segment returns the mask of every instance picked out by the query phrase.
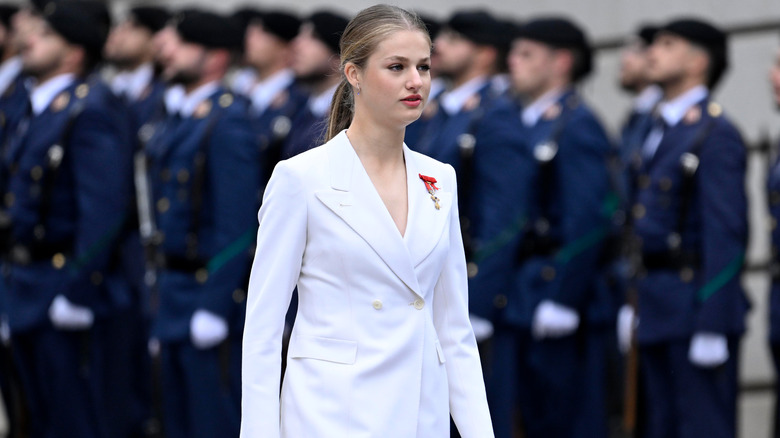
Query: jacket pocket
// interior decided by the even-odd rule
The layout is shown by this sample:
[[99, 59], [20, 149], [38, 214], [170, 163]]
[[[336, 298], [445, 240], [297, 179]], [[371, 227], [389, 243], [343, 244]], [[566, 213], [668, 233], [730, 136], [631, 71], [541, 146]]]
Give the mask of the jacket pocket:
[[435, 341], [435, 346], [438, 357], [440, 364], [442, 364], [446, 363], [446, 359], [443, 350], [439, 341]]
[[289, 358], [308, 358], [350, 365], [355, 363], [357, 351], [357, 342], [355, 341], [311, 336], [302, 336], [300, 335], [293, 338], [289, 347]]

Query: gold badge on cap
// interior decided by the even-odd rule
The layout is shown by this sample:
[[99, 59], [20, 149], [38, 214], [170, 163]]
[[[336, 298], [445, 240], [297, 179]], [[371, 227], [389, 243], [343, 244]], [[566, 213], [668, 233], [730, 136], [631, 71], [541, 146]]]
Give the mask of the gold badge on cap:
[[51, 107], [53, 111], [58, 112], [66, 108], [70, 100], [70, 96], [68, 92], [62, 92], [52, 101]]
[[195, 118], [203, 118], [207, 116], [210, 112], [212, 108], [212, 103], [209, 99], [199, 104], [193, 114]]
[[561, 113], [562, 109], [560, 104], [556, 104], [552, 106], [551, 106], [544, 112], [543, 117], [546, 120], [552, 120], [557, 118]]
[[700, 106], [694, 106], [688, 110], [684, 116], [683, 120], [686, 124], [690, 125], [698, 122], [701, 118], [702, 114]]

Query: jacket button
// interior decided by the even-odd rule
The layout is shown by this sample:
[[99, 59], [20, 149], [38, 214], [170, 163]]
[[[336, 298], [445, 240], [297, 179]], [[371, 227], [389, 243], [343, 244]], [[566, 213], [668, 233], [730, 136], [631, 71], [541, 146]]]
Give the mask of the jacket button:
[[508, 300], [507, 296], [503, 294], [499, 294], [494, 297], [493, 303], [496, 308], [501, 309], [507, 307], [508, 301]]
[[421, 299], [417, 299], [413, 304], [414, 308], [418, 310], [422, 310], [424, 307], [424, 301]]
[[377, 310], [381, 310], [383, 306], [383, 303], [379, 300], [374, 300], [372, 304], [373, 308]]

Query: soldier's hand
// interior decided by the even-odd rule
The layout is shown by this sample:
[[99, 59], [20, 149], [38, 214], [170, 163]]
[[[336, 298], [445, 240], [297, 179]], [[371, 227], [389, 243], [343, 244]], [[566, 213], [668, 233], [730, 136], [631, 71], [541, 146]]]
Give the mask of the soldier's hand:
[[717, 333], [699, 332], [694, 334], [691, 340], [688, 356], [691, 363], [700, 367], [709, 368], [713, 368], [723, 364], [728, 360], [729, 354], [727, 340], [725, 336]]
[[569, 335], [575, 332], [579, 325], [580, 318], [576, 310], [572, 309], [549, 300], [545, 300], [540, 303], [535, 310], [532, 325], [533, 337], [539, 340], [546, 338], [557, 338]]
[[630, 349], [632, 344], [633, 334], [638, 325], [638, 318], [636, 318], [635, 312], [632, 306], [628, 305], [623, 305], [619, 310], [617, 322], [617, 330], [618, 346], [621, 353], [626, 354]]
[[84, 330], [89, 328], [93, 325], [94, 319], [94, 313], [88, 308], [71, 303], [64, 295], [57, 295], [48, 309], [48, 315], [54, 327], [61, 330]]
[[219, 344], [227, 338], [228, 332], [228, 326], [226, 321], [221, 317], [211, 312], [202, 309], [195, 312], [190, 322], [190, 331], [191, 339], [196, 348], [203, 349], [211, 348]]

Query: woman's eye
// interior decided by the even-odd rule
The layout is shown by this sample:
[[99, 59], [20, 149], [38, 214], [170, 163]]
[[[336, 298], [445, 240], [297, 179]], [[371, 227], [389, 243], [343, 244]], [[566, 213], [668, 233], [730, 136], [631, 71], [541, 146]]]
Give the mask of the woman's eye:
[[418, 66], [418, 68], [421, 72], [422, 71], [426, 72], [430, 70], [430, 65], [426, 64], [425, 64]]
[[388, 68], [393, 71], [400, 71], [404, 68], [399, 64], [395, 64], [388, 67]]

